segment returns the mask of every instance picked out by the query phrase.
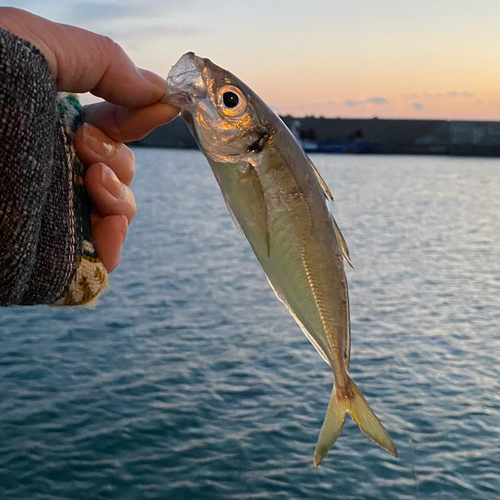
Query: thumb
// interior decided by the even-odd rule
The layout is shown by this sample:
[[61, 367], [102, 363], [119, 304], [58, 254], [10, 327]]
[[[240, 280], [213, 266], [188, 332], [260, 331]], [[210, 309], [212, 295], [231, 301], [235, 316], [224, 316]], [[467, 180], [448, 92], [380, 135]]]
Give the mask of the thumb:
[[88, 91], [114, 104], [132, 108], [146, 106], [159, 100], [165, 94], [166, 84], [165, 80], [154, 73], [137, 68], [121, 47], [110, 38], [68, 25], [56, 23], [19, 9], [5, 7], [0, 9], [0, 26], [17, 36], [28, 41], [41, 50], [47, 61], [51, 72], [55, 79], [58, 90], [79, 93]]

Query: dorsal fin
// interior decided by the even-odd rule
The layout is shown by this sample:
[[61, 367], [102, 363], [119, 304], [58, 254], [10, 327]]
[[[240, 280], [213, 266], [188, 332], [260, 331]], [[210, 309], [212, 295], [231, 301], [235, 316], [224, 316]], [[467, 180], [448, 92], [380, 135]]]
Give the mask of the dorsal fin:
[[331, 201], [335, 201], [330, 190], [328, 186], [311, 160], [307, 154], [306, 153], [306, 157], [309, 163], [309, 164], [313, 170], [320, 185], [323, 190], [325, 197]]
[[330, 214], [334, 227], [336, 235], [342, 251], [344, 259], [349, 265], [350, 267], [354, 269], [354, 268], [351, 263], [350, 259], [349, 250], [347, 246], [347, 244], [344, 237], [333, 216], [333, 215]]
[[[337, 224], [333, 216], [330, 214], [332, 219], [336, 235], [340, 245], [343, 254], [344, 260], [348, 263], [350, 267], [354, 269], [350, 260], [349, 252], [346, 241]], [[306, 157], [310, 165], [313, 170], [320, 185], [323, 190], [325, 197], [331, 201], [335, 201], [328, 186], [311, 160], [306, 153]]]

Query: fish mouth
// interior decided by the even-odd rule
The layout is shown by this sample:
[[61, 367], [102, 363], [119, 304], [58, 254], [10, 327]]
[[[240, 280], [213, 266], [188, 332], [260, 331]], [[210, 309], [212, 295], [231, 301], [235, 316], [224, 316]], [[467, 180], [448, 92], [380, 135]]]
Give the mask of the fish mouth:
[[203, 76], [204, 69], [206, 65], [203, 59], [195, 55], [194, 52], [188, 52], [182, 56], [176, 64], [171, 69], [167, 77], [167, 90], [163, 101], [185, 109], [195, 104], [196, 100], [206, 97], [207, 91]]

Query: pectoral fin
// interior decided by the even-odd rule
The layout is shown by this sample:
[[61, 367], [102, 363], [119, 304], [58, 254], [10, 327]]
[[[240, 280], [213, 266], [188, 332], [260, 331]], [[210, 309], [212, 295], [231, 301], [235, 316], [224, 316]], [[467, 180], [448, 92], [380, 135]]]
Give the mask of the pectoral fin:
[[260, 237], [266, 246], [268, 256], [270, 256], [270, 235], [268, 213], [264, 191], [258, 176], [257, 172], [253, 166], [249, 164], [248, 174], [243, 177], [242, 182], [249, 182], [252, 186], [253, 197], [251, 207], [253, 217], [250, 219], [253, 226], [252, 229], [258, 232]]
[[239, 185], [238, 192], [238, 202], [235, 206], [238, 213], [233, 212], [232, 203], [224, 196], [227, 207], [237, 228], [246, 235], [252, 245], [257, 240], [264, 246], [268, 257], [270, 254], [270, 236], [267, 206], [263, 189], [256, 170], [250, 163], [242, 172], [241, 170], [238, 180]]
[[270, 256], [270, 232], [267, 206], [265, 198], [265, 194], [255, 167], [249, 163], [241, 163], [236, 166], [214, 162], [209, 159], [215, 176], [220, 187], [228, 210], [236, 226], [247, 238], [257, 254], [264, 252]]

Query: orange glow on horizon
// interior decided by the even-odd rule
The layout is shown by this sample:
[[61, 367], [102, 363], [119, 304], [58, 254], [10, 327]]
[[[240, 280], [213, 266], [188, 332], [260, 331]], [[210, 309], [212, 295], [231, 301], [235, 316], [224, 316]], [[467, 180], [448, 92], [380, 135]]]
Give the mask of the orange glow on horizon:
[[231, 71], [248, 85], [276, 111], [297, 116], [409, 118], [472, 120], [500, 120], [500, 31], [498, 25], [500, 2], [493, 0], [474, 2], [463, 0], [440, 0], [436, 2], [404, 2], [400, 0], [333, 2], [325, 0], [289, 0], [284, 10], [282, 1], [254, 0], [250, 10], [245, 2], [232, 2], [230, 10], [223, 0], [196, 3], [196, 7], [190, 2], [150, 2], [138, 8], [135, 2], [122, 2], [122, 9], [110, 10], [108, 4], [95, 3], [88, 10], [75, 0], [66, 0], [63, 9], [55, 9], [51, 2], [32, 0], [30, 10], [41, 15], [110, 36], [121, 44], [136, 64], [165, 77], [173, 64], [187, 51], [192, 51]]

